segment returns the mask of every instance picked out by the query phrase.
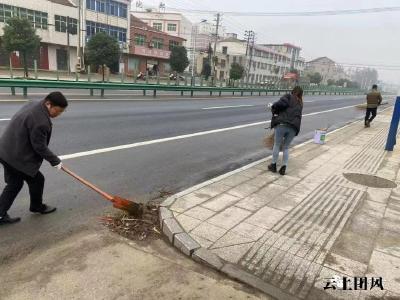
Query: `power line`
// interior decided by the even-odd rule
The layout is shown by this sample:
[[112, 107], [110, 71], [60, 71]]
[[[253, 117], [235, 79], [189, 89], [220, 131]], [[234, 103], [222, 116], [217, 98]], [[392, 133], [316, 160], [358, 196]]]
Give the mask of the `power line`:
[[[266, 16], [271, 17], [277, 17], [316, 16], [323, 16], [346, 15], [362, 14], [379, 13], [400, 11], [400, 6], [395, 7], [383, 7], [377, 8], [359, 9], [337, 10], [314, 11], [296, 12], [237, 12], [231, 11], [223, 12], [224, 15], [229, 16], [241, 16], [264, 17]], [[168, 7], [169, 9], [177, 11], [189, 13], [204, 14], [215, 14], [220, 11], [214, 10], [206, 10], [192, 9], [178, 8]]]

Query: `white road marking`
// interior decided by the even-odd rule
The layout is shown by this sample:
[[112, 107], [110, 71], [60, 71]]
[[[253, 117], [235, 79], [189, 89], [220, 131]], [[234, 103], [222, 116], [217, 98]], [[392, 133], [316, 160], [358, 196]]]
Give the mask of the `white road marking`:
[[256, 105], [237, 105], [235, 106], [227, 106], [211, 107], [206, 107], [201, 109], [203, 110], [207, 110], [218, 109], [233, 108], [248, 107], [252, 107]]
[[[159, 139], [141, 142], [111, 147], [92, 150], [71, 154], [60, 156], [60, 159], [64, 160], [76, 158], [115, 151], [120, 150], [128, 149], [160, 143], [178, 140], [211, 134], [216, 133], [230, 131], [244, 128], [266, 124], [270, 123], [270, 121], [263, 121], [259, 122], [251, 123], [225, 128], [217, 129], [189, 134]], [[323, 111], [306, 114], [302, 115], [305, 117], [346, 109], [356, 107], [353, 105], [349, 106]]]
[[12, 119], [8, 118], [3, 118], [5, 119], [0, 119], [0, 121], [10, 121]]

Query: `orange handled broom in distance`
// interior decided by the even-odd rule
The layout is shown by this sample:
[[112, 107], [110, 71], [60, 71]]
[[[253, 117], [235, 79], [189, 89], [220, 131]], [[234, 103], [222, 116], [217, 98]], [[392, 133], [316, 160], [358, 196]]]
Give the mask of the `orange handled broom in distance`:
[[113, 196], [99, 189], [98, 187], [79, 176], [67, 168], [62, 165], [62, 170], [71, 176], [79, 181], [86, 186], [97, 192], [107, 200], [113, 203], [113, 205], [115, 208], [127, 211], [130, 214], [136, 217], [142, 217], [143, 211], [143, 205], [131, 201], [118, 196]]

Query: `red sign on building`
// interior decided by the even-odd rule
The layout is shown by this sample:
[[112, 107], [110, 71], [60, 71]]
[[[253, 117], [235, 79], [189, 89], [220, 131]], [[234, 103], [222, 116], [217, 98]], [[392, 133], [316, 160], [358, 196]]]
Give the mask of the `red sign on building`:
[[165, 50], [161, 49], [150, 48], [138, 46], [134, 46], [133, 50], [133, 54], [143, 56], [157, 58], [164, 59], [168, 60], [170, 57], [170, 51]]

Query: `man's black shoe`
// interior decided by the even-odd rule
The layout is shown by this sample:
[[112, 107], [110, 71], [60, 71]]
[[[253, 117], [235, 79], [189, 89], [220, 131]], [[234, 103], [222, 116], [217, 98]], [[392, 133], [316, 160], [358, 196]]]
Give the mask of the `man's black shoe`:
[[0, 217], [0, 225], [9, 224], [11, 224], [19, 222], [22, 219], [18, 217], [14, 218], [12, 218], [7, 214], [2, 217]]
[[268, 165], [268, 170], [274, 173], [276, 173], [277, 172], [276, 163], [275, 164], [271, 163], [272, 164]]
[[56, 211], [56, 207], [52, 207], [45, 204], [42, 204], [42, 208], [40, 209], [30, 209], [30, 211], [34, 213], [47, 214], [51, 213]]
[[279, 171], [279, 172], [281, 175], [285, 175], [286, 170], [286, 166], [282, 166]]

